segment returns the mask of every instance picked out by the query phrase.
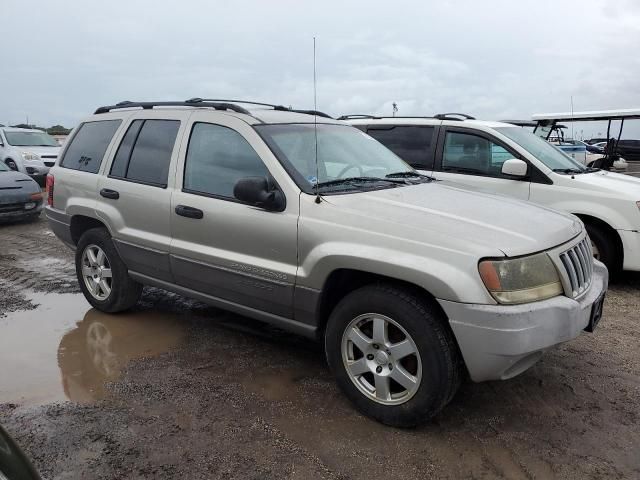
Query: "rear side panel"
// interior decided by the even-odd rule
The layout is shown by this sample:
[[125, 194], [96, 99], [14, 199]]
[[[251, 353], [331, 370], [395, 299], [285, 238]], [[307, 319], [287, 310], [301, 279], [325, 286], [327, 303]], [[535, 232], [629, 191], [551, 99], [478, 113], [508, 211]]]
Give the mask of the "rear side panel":
[[[95, 208], [100, 178], [99, 174], [104, 168], [105, 160], [115, 147], [118, 136], [118, 132], [123, 126], [122, 116], [108, 115], [90, 118], [85, 122], [108, 121], [119, 121], [117, 128], [110, 138], [105, 138], [106, 148], [103, 156], [100, 160], [93, 159], [89, 154], [83, 155], [81, 151], [73, 153], [78, 158], [64, 160], [75, 141], [83, 140], [79, 135], [82, 129], [82, 124], [74, 130], [70, 138], [66, 143], [64, 150], [57, 163], [50, 171], [55, 180], [53, 195], [53, 206], [46, 209], [50, 225], [55, 234], [66, 243], [73, 247], [70, 230], [70, 224], [72, 217], [78, 215], [96, 218]], [[97, 162], [97, 172], [81, 170], [82, 166], [93, 160]]]

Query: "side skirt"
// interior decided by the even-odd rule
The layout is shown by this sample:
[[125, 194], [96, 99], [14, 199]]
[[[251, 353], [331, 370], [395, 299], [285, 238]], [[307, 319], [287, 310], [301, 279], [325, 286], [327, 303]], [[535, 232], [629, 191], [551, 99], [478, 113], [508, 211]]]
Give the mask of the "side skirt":
[[279, 316], [206, 294], [184, 287], [139, 273], [133, 271], [129, 271], [129, 275], [137, 281], [143, 284], [152, 286], [176, 293], [191, 298], [193, 298], [216, 307], [265, 322], [296, 334], [310, 338], [316, 339], [316, 327], [287, 318]]

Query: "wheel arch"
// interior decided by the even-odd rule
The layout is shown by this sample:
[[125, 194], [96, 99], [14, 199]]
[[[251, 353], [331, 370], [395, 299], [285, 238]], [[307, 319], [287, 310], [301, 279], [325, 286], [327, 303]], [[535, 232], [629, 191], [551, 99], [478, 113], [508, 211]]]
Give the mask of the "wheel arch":
[[585, 225], [588, 224], [603, 230], [613, 241], [616, 251], [617, 263], [622, 266], [624, 262], [624, 249], [621, 237], [617, 231], [607, 222], [591, 215], [579, 213], [573, 214], [582, 220]]
[[[434, 295], [422, 286], [403, 280], [378, 273], [348, 268], [341, 268], [332, 271], [326, 279], [320, 294], [317, 306], [316, 315], [317, 335], [319, 340], [323, 338], [327, 323], [332, 311], [341, 300], [350, 293], [364, 286], [379, 283], [385, 283], [410, 292], [433, 303], [434, 307], [438, 309], [443, 319], [447, 317]], [[447, 321], [445, 327], [451, 329]]]
[[71, 216], [70, 227], [71, 238], [76, 247], [81, 236], [88, 230], [94, 228], [104, 228], [109, 231], [108, 227], [101, 221], [93, 217], [91, 217], [84, 215], [79, 214]]

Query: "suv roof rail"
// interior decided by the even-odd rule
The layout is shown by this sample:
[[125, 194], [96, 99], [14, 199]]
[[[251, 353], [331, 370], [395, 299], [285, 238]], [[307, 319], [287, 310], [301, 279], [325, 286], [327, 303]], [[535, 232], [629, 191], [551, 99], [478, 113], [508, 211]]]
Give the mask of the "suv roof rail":
[[269, 104], [270, 103], [231, 99], [204, 99], [195, 97], [187, 101], [190, 102], [196, 103], [203, 102], [217, 102], [238, 103], [242, 103], [250, 105], [254, 105], [270, 107], [278, 111], [285, 111], [289, 112], [320, 116], [326, 118], [334, 118], [323, 112], [315, 110], [294, 109], [283, 105]]
[[240, 103], [270, 107], [277, 111], [281, 111], [320, 116], [326, 118], [332, 119], [333, 117], [323, 112], [314, 110], [306, 110], [289, 108], [282, 105], [277, 105], [259, 102], [240, 100], [212, 99], [204, 99], [197, 97], [182, 101], [142, 102], [123, 101], [113, 105], [99, 107], [93, 114], [106, 113], [113, 110], [128, 108], [136, 108], [151, 109], [157, 107], [186, 106], [191, 107], [206, 107], [213, 108], [217, 110], [228, 110], [248, 115], [253, 116], [250, 111], [236, 104]]
[[378, 119], [383, 118], [383, 117], [371, 115], [369, 114], [350, 114], [348, 115], [343, 115], [339, 117], [338, 116], [338, 120], [357, 119]]
[[228, 110], [243, 114], [252, 115], [249, 111], [242, 107], [231, 103], [220, 103], [216, 102], [198, 101], [201, 99], [193, 99], [185, 101], [174, 101], [152, 102], [140, 102], [124, 101], [120, 102], [115, 105], [105, 106], [99, 107], [93, 114], [99, 114], [106, 113], [113, 110], [128, 108], [134, 108], [138, 107], [144, 109], [152, 109], [156, 107], [183, 106], [188, 106], [192, 107], [197, 106], [213, 108], [217, 110]]
[[282, 105], [270, 104], [269, 103], [232, 99], [213, 99], [195, 97], [186, 101], [190, 103], [215, 102], [240, 103], [252, 105], [264, 106], [271, 107], [277, 110], [283, 109], [288, 110], [288, 108]]
[[[462, 113], [449, 112], [447, 113], [435, 114], [433, 118], [441, 120], [475, 120], [475, 117]], [[455, 118], [457, 117], [463, 117], [461, 118]]]

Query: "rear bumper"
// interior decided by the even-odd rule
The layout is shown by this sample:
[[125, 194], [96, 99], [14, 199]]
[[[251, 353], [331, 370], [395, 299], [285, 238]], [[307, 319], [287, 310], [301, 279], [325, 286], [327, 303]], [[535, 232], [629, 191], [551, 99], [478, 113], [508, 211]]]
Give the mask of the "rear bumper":
[[52, 231], [57, 237], [71, 248], [75, 250], [75, 245], [72, 238], [70, 224], [71, 220], [70, 216], [61, 211], [55, 209], [49, 206], [45, 206], [45, 212], [49, 226]]
[[618, 230], [618, 233], [622, 241], [624, 253], [623, 269], [631, 271], [640, 271], [640, 231]]
[[576, 300], [561, 296], [538, 302], [514, 306], [465, 304], [443, 300], [438, 300], [448, 317], [472, 380], [477, 382], [481, 381], [511, 378], [525, 371], [540, 359], [544, 351], [558, 344], [572, 339], [578, 336], [588, 324], [593, 304], [608, 287], [608, 271], [602, 263], [595, 261], [591, 287], [582, 297]]

